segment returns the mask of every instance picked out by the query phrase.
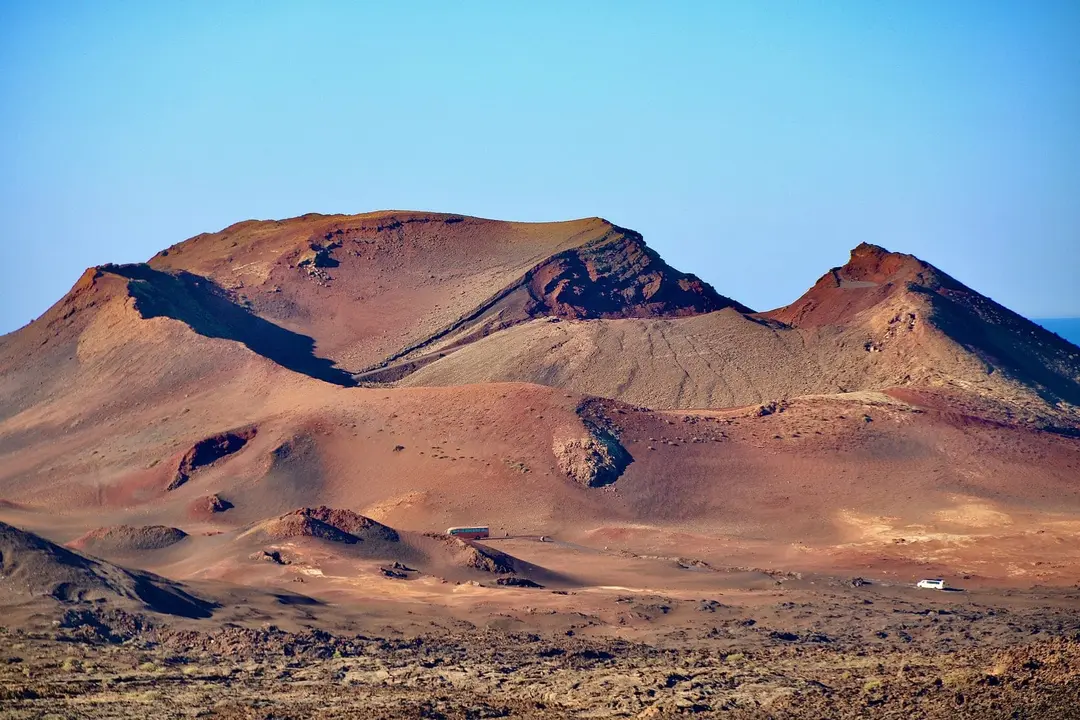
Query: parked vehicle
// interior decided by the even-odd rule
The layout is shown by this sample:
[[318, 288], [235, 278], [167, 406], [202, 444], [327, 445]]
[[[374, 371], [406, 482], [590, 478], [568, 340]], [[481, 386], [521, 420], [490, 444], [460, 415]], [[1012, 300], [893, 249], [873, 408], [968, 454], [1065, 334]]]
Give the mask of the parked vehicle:
[[489, 537], [489, 527], [485, 526], [464, 526], [460, 527], [451, 527], [447, 529], [446, 533], [451, 536], [463, 539], [485, 539]]
[[943, 590], [945, 589], [945, 584], [943, 579], [923, 579], [917, 582], [917, 588]]

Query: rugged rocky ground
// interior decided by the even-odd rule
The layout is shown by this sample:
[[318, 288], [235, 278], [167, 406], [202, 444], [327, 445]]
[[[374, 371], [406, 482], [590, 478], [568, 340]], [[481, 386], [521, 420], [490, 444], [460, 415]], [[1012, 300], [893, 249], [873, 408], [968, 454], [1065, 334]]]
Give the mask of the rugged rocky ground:
[[643, 638], [619, 639], [615, 628], [578, 615], [574, 630], [534, 632], [501, 628], [497, 618], [407, 623], [397, 632], [323, 630], [316, 619], [290, 632], [273, 623], [224, 623], [192, 629], [125, 612], [83, 608], [36, 615], [28, 625], [0, 630], [0, 715], [11, 718], [68, 717], [351, 718], [498, 718], [626, 717], [851, 718], [1071, 718], [1080, 706], [1080, 619], [1057, 598], [1013, 611], [954, 600], [928, 608], [859, 598], [857, 592], [791, 593], [751, 607], [734, 607], [711, 600], [679, 601], [663, 597], [611, 597], [644, 632]]
[[[184, 586], [65, 550], [32, 535], [3, 525], [0, 585], [0, 718], [76, 717], [369, 718], [735, 717], [740, 718], [859, 717], [1070, 718], [1080, 706], [1080, 588], [1009, 589], [952, 583], [942, 593], [892, 581], [714, 566], [696, 559], [618, 556], [598, 561], [600, 567], [624, 566], [622, 576], [597, 577], [600, 582], [643, 580], [667, 589], [583, 583], [567, 574], [543, 577], [561, 590], [531, 582], [502, 582], [534, 566], [487, 547], [502, 542], [527, 555], [530, 541], [510, 539], [475, 545], [473, 555], [491, 562], [470, 565], [473, 579], [453, 581], [397, 562], [366, 574], [355, 569], [329, 583], [340, 561], [328, 556], [316, 567], [312, 547], [291, 544], [248, 560], [253, 565], [277, 568], [293, 579], [290, 584], [199, 582]], [[400, 537], [348, 514], [317, 508], [290, 515], [352, 526], [361, 536], [399, 542]], [[588, 550], [533, 540], [534, 559], [572, 556]], [[318, 535], [315, 550], [339, 541]], [[582, 575], [588, 562], [570, 559]]]

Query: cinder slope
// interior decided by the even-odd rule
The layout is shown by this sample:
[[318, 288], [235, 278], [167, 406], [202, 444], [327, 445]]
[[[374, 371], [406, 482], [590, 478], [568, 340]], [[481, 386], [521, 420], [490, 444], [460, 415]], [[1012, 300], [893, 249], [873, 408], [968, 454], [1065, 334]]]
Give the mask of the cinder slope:
[[655, 408], [689, 408], [730, 407], [803, 394], [836, 392], [839, 388], [832, 373], [823, 368], [821, 359], [808, 350], [802, 334], [728, 310], [690, 318], [550, 322], [539, 320], [504, 331], [462, 349], [404, 378], [400, 384], [415, 387], [506, 381], [538, 383]]
[[1080, 350], [916, 259], [867, 245], [856, 248], [848, 265], [832, 270], [795, 304], [763, 315], [748, 315], [729, 309], [695, 317], [640, 320], [605, 320], [552, 323], [537, 321], [498, 333], [457, 351], [403, 378], [402, 384], [414, 386], [503, 381], [535, 382], [658, 408], [726, 407], [798, 396], [905, 386], [962, 390], [981, 397], [999, 413], [1050, 424], [1080, 422]]

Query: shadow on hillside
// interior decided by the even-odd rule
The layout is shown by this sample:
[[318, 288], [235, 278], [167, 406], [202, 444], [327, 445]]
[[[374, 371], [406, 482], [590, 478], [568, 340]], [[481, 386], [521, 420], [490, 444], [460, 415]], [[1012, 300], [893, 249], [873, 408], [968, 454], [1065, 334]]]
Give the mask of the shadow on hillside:
[[[1054, 406], [1062, 400], [1074, 406], [1080, 405], [1080, 386], [1074, 378], [1075, 364], [1072, 359], [1075, 346], [1053, 333], [989, 299], [967, 290], [944, 295], [916, 287], [910, 287], [926, 294], [930, 298], [934, 311], [933, 318], [941, 330], [985, 362], [988, 374], [1002, 370], [1006, 376], [1032, 389], [1049, 405]], [[1064, 434], [1070, 434], [1070, 429], [1064, 428]]]
[[144, 264], [110, 265], [102, 269], [129, 279], [129, 289], [136, 302], [136, 308], [144, 318], [167, 317], [183, 322], [202, 336], [238, 341], [253, 351], [284, 367], [316, 379], [342, 386], [355, 386], [355, 381], [349, 373], [335, 367], [332, 361], [314, 355], [314, 339], [283, 328], [258, 316], [233, 302], [224, 290], [207, 278], [183, 271], [174, 274], [158, 271]]

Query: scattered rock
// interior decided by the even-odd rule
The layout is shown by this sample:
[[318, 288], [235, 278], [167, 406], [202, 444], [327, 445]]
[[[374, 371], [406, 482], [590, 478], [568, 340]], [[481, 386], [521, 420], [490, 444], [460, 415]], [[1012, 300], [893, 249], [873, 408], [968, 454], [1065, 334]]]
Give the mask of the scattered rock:
[[758, 407], [754, 414], [757, 417], [763, 417], [771, 415], [778, 412], [782, 412], [787, 408], [784, 404], [776, 401], [772, 401]]
[[234, 507], [232, 503], [216, 494], [199, 497], [192, 502], [189, 507], [191, 515], [195, 517], [204, 517], [225, 512]]
[[331, 254], [332, 250], [340, 247], [340, 243], [331, 243], [325, 246], [312, 245], [297, 258], [297, 267], [311, 270], [318, 268], [338, 267], [339, 263]]
[[791, 642], [798, 641], [799, 637], [797, 634], [785, 631], [773, 631], [769, 633], [769, 637], [786, 642]]
[[543, 586], [533, 581], [526, 578], [516, 577], [501, 577], [496, 580], [496, 584], [500, 586], [506, 586], [532, 588], [542, 588]]

